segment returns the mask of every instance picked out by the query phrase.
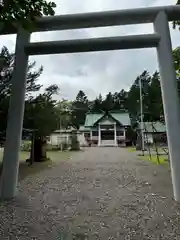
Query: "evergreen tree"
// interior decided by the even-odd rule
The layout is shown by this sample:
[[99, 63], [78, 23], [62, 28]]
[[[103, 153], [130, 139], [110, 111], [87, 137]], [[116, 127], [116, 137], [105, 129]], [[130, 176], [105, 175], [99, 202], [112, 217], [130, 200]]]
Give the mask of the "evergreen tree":
[[113, 110], [114, 106], [114, 101], [113, 96], [111, 92], [109, 92], [106, 96], [105, 100], [103, 101], [102, 102], [102, 110], [106, 112], [112, 110]]
[[[9, 103], [9, 101], [11, 93], [11, 82], [12, 74], [14, 66], [15, 55], [14, 54], [9, 52], [9, 50], [5, 47], [3, 47], [0, 53], [0, 63], [1, 61], [0, 68], [0, 119], [1, 117], [0, 132], [5, 131], [7, 122], [7, 118]], [[34, 69], [36, 64], [35, 62], [29, 62], [28, 67], [27, 75], [26, 79], [27, 83], [26, 88], [26, 99], [28, 99], [32, 98], [32, 94], [40, 90], [41, 86], [38, 82], [38, 77], [42, 74], [43, 68], [41, 67], [37, 70]]]
[[83, 125], [85, 121], [86, 114], [89, 109], [89, 102], [86, 94], [81, 90], [78, 93], [74, 102], [72, 102], [72, 125], [78, 129], [81, 126], [79, 125]]

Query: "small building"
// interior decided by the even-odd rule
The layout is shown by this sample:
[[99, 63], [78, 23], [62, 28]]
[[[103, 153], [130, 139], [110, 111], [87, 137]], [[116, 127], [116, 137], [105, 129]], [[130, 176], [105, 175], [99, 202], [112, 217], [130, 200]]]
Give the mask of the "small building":
[[70, 141], [70, 137], [72, 130], [73, 129], [63, 129], [65, 130], [61, 129], [63, 130], [56, 130], [52, 133], [51, 134], [48, 138], [48, 139], [47, 143], [54, 146], [60, 146], [61, 144], [65, 142], [69, 142]]
[[[75, 129], [73, 128], [69, 128], [71, 129], [66, 129], [56, 130], [52, 133], [51, 134], [48, 138], [48, 139], [47, 143], [53, 146], [60, 147], [62, 143], [70, 144], [71, 143], [71, 139], [72, 133]], [[85, 139], [83, 133], [81, 131], [77, 130], [76, 132], [77, 134], [77, 138], [81, 146], [87, 146], [88, 144]]]
[[127, 139], [126, 136], [126, 128], [130, 126], [130, 118], [128, 113], [126, 112], [114, 111], [108, 111], [110, 112], [92, 113], [88, 113], [86, 116], [85, 122], [84, 126], [80, 127], [79, 131], [83, 133], [85, 140], [90, 144], [96, 145], [99, 146], [117, 146], [121, 144], [125, 144]]
[[[156, 122], [144, 122], [143, 125], [144, 139], [146, 143], [153, 144], [154, 142], [155, 141], [159, 143], [162, 143], [167, 144], [166, 127], [167, 126], [163, 123], [158, 121]], [[138, 131], [142, 130], [141, 129], [141, 123], [139, 123], [138, 127]]]

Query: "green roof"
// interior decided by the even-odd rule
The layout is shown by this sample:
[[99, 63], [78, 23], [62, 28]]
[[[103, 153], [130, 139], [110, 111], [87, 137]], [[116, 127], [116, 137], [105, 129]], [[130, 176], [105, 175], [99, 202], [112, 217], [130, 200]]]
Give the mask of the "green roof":
[[93, 113], [95, 114], [91, 113], [89, 114], [86, 115], [85, 125], [84, 123], [85, 127], [91, 127], [92, 126], [99, 120], [104, 116], [104, 113]]
[[[130, 118], [128, 113], [109, 112], [109, 115], [121, 124], [125, 126], [129, 126], [130, 124]], [[86, 115], [85, 125], [83, 126], [87, 127], [91, 127], [98, 121], [105, 116], [105, 113], [90, 113]]]
[[110, 113], [110, 114], [112, 117], [123, 125], [126, 126], [130, 126], [131, 125], [130, 120], [129, 114], [127, 113]]
[[[147, 132], [151, 133], [154, 132], [162, 132], [162, 133], [166, 132], [166, 128], [165, 124], [164, 124], [160, 122], [144, 122], [144, 131]], [[139, 130], [140, 128], [140, 122], [139, 124]]]

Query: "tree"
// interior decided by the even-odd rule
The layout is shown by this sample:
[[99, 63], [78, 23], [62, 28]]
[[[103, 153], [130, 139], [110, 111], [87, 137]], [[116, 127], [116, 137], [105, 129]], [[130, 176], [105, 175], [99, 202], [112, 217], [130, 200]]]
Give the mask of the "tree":
[[[180, 21], [175, 21], [174, 20], [173, 25], [174, 30], [176, 27], [176, 26], [180, 26]], [[176, 6], [177, 5], [179, 5], [180, 4], [180, 0], [177, 0]]]
[[163, 108], [161, 90], [160, 81], [160, 77], [158, 72], [157, 71], [152, 75], [151, 80], [149, 87], [148, 92], [146, 99], [146, 106], [147, 111], [145, 117], [146, 117], [145, 120], [148, 121], [160, 121], [163, 115]]
[[56, 105], [57, 110], [59, 119], [59, 123], [57, 127], [57, 128], [62, 129], [68, 129], [72, 124], [72, 102], [67, 100], [66, 100], [62, 99], [64, 100], [59, 101]]
[[26, 29], [29, 30], [34, 26], [35, 19], [38, 17], [53, 15], [55, 14], [54, 8], [55, 10], [56, 5], [55, 3], [50, 1], [50, 2], [43, 0], [4, 0], [0, 5], [0, 11], [1, 13], [0, 18], [0, 22], [4, 24], [1, 26], [0, 30], [8, 26], [12, 26], [12, 24], [16, 27], [21, 26]]
[[177, 79], [179, 80], [180, 76], [180, 47], [177, 47], [177, 48], [173, 50], [173, 54], [175, 67]]
[[103, 99], [102, 98], [101, 92], [98, 97], [99, 102], [102, 103]]
[[[32, 129], [36, 129], [38, 137], [43, 137], [48, 136], [51, 132], [57, 128], [57, 124], [58, 118], [56, 107], [56, 101], [52, 99], [53, 93], [50, 97], [49, 94], [48, 87], [43, 94], [39, 94], [36, 98], [26, 101], [25, 106], [24, 124], [24, 128]], [[54, 85], [51, 86], [54, 87]]]
[[106, 96], [105, 100], [102, 102], [102, 110], [107, 112], [108, 111], [112, 110], [114, 107], [114, 101], [113, 96], [111, 92], [109, 92]]
[[58, 113], [56, 107], [56, 101], [52, 98], [54, 94], [58, 94], [60, 88], [56, 85], [52, 85], [47, 88], [46, 88], [44, 93], [43, 94], [39, 94], [36, 98], [32, 98], [27, 101], [26, 102], [25, 107], [24, 124], [24, 128], [33, 129], [36, 131], [36, 135], [34, 145], [34, 160], [37, 161], [41, 161], [46, 160], [46, 137], [56, 129], [57, 129], [57, 126], [59, 119]]
[[77, 136], [77, 132], [75, 131], [72, 132], [71, 143], [71, 151], [79, 151], [80, 150], [80, 146]]
[[113, 94], [114, 104], [114, 109], [117, 110], [126, 110], [127, 108], [127, 104], [128, 94], [123, 88], [120, 92], [116, 92]]
[[45, 89], [45, 93], [43, 95], [47, 100], [51, 100], [53, 95], [58, 95], [60, 90], [58, 85], [54, 84], [51, 85]]
[[[37, 81], [43, 70], [42, 66], [37, 70], [38, 71], [34, 70], [36, 62], [29, 62], [28, 66], [27, 77], [26, 96], [25, 107], [24, 124], [24, 128], [31, 129], [36, 129], [36, 139], [39, 144], [36, 144], [35, 159], [39, 162], [42, 158], [42, 150], [45, 144], [44, 143], [43, 138], [51, 133], [55, 129], [57, 128], [58, 114], [56, 107], [56, 101], [53, 100], [53, 95], [59, 93], [59, 87], [56, 85], [52, 85], [46, 88], [44, 92], [35, 97], [33, 93], [37, 92], [41, 89], [42, 85], [38, 84]], [[0, 119], [1, 117], [0, 132], [1, 132], [6, 130], [7, 118], [9, 101], [11, 93], [11, 82], [12, 74], [14, 66], [14, 54], [10, 53], [7, 48], [4, 47], [0, 54], [1, 63], [0, 74]]]
[[128, 92], [126, 92], [123, 88], [120, 92], [116, 92], [112, 94], [111, 92], [107, 94], [105, 99], [103, 101], [101, 94], [94, 100], [92, 104], [90, 109], [92, 113], [93, 112], [109, 111], [112, 110], [127, 110], [127, 106]]
[[89, 109], [89, 102], [86, 94], [81, 90], [77, 93], [76, 100], [72, 102], [72, 123], [74, 127], [78, 128], [81, 126], [79, 125], [83, 125], [85, 121], [86, 114]]
[[177, 48], [173, 50], [174, 64], [175, 64], [176, 76], [178, 84], [178, 92], [180, 97], [180, 47], [177, 47]]
[[[3, 96], [9, 97], [11, 92], [11, 81], [13, 69], [14, 69], [15, 55], [14, 53], [10, 53], [8, 49], [5, 47], [4, 46], [1, 50], [0, 55], [0, 60], [1, 64], [0, 69], [0, 94], [1, 98]], [[40, 84], [37, 84], [37, 79], [39, 78], [43, 71], [43, 67], [42, 66], [37, 70], [39, 71], [34, 71], [34, 68], [36, 64], [35, 60], [34, 62], [29, 62], [28, 65], [26, 80], [26, 97], [31, 95], [32, 93], [40, 90], [41, 86]]]
[[102, 105], [102, 101], [98, 98], [96, 98], [93, 102], [90, 108], [90, 111], [94, 113], [98, 113], [101, 112]]
[[[11, 93], [11, 82], [12, 74], [14, 66], [15, 55], [12, 53], [10, 53], [6, 47], [3, 47], [0, 53], [1, 66], [0, 69], [0, 119], [1, 117], [0, 132], [5, 131], [6, 127], [8, 110], [9, 105], [9, 101]], [[39, 77], [42, 73], [43, 69], [41, 66], [38, 70], [34, 70], [36, 63], [34, 62], [29, 62], [26, 80], [27, 80], [26, 91], [26, 99], [27, 99], [31, 98], [33, 93], [39, 91], [41, 87], [41, 85], [37, 83]]]
[[163, 113], [163, 111], [161, 93], [159, 74], [160, 73], [156, 72], [151, 76], [147, 71], [145, 71], [139, 76], [138, 76], [132, 85], [129, 91], [127, 103], [129, 112], [133, 122], [135, 123], [140, 120], [140, 93], [139, 84], [141, 80], [142, 91], [143, 105], [144, 122], [145, 121], [158, 121]]

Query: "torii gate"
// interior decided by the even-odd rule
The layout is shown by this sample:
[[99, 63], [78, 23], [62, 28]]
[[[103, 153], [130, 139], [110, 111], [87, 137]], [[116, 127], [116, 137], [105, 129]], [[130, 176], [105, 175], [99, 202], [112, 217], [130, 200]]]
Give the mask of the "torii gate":
[[[135, 35], [131, 36], [111, 37], [72, 40], [30, 43], [30, 36], [31, 34], [22, 29], [18, 29], [15, 56], [15, 65], [12, 80], [12, 92], [9, 110], [9, 115], [6, 136], [6, 140], [4, 152], [3, 172], [1, 178], [1, 198], [6, 199], [10, 199], [15, 196], [18, 176], [19, 160], [19, 154], [23, 120], [24, 112], [24, 103], [26, 84], [26, 76], [28, 60], [28, 55], [53, 54], [57, 54], [81, 52], [99, 51], [123, 49], [148, 48], [156, 47], [158, 56], [161, 79], [161, 86], [167, 132], [171, 169], [174, 197], [176, 201], [180, 201], [180, 111], [180, 107], [172, 51], [172, 47], [168, 22], [175, 20], [180, 20], [180, 6], [167, 6], [163, 7], [157, 7], [122, 10], [80, 14], [73, 14], [50, 17], [44, 17], [37, 20], [35, 32], [58, 30], [76, 29], [109, 26], [148, 23], [154, 23], [154, 34]], [[1, 30], [1, 34], [11, 34], [17, 32], [15, 28]]]

